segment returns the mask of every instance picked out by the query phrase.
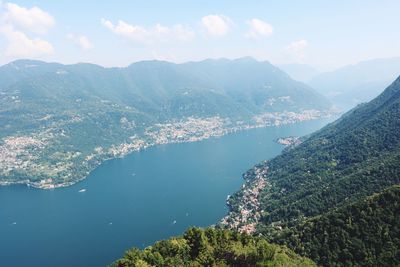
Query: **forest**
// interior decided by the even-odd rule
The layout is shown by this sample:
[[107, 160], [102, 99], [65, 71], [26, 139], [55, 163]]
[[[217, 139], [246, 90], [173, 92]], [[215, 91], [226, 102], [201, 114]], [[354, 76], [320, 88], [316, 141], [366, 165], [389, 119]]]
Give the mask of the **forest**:
[[397, 185], [385, 190], [381, 193], [375, 194], [365, 199], [330, 212], [326, 214], [312, 218], [301, 224], [281, 232], [272, 238], [273, 242], [284, 244], [300, 254], [305, 255], [309, 255], [317, 264], [325, 266], [396, 266], [400, 264], [400, 217], [400, 186]]
[[226, 266], [297, 266], [317, 266], [312, 261], [304, 257], [299, 256], [286, 247], [270, 244], [265, 239], [243, 234], [233, 231], [210, 228], [203, 229], [197, 228], [190, 228], [181, 236], [157, 242], [153, 245], [142, 250], [135, 248], [127, 251], [123, 257], [112, 264], [111, 267], [136, 267], [159, 266], [171, 267], [180, 266], [217, 266], [221, 267]]

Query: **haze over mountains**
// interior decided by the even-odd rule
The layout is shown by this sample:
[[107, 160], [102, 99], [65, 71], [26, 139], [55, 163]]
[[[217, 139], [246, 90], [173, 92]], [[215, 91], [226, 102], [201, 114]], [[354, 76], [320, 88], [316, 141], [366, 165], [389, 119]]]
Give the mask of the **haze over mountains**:
[[291, 64], [287, 64], [279, 65], [277, 66], [281, 69], [294, 79], [302, 82], [307, 83], [313, 78], [320, 74], [321, 72], [310, 66], [305, 64], [298, 64], [295, 63]]
[[328, 97], [336, 104], [346, 108], [354, 106], [359, 103], [368, 101], [375, 97], [396, 78], [397, 78], [400, 70], [400, 58], [389, 58], [387, 59], [378, 59], [365, 61], [352, 65], [346, 66], [335, 71], [321, 74], [313, 78], [309, 83], [313, 88], [318, 88], [318, 91]]
[[363, 102], [367, 102], [381, 93], [383, 89], [387, 87], [398, 75], [400, 71], [400, 58], [380, 58], [377, 59], [362, 61], [356, 64], [345, 66], [329, 72], [319, 72], [307, 65], [301, 64], [295, 64], [279, 65], [279, 67], [290, 75], [293, 79], [301, 81], [309, 85], [317, 91], [325, 96], [330, 100], [338, 107], [343, 110], [347, 110], [354, 107], [358, 104]]
[[132, 64], [125, 68], [106, 68], [91, 64], [66, 65], [28, 60], [19, 60], [0, 67], [0, 137], [2, 141], [0, 149], [0, 181], [4, 183], [20, 182], [43, 188], [68, 185], [85, 177], [90, 170], [106, 159], [122, 155], [154, 144], [197, 140], [239, 129], [269, 125], [276, 125], [317, 118], [328, 114], [331, 106], [328, 100], [303, 83], [293, 80], [285, 73], [267, 62], [260, 62], [250, 58], [242, 58], [235, 60], [208, 60], [178, 64], [160, 61], [145, 61]]

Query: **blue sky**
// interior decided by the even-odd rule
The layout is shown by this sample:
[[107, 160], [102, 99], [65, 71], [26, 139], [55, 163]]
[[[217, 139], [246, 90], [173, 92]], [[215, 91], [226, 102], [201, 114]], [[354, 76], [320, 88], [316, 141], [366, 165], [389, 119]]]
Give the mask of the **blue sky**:
[[2, 1], [0, 9], [0, 65], [19, 58], [32, 58], [65, 63], [89, 62], [107, 66], [125, 66], [138, 60], [156, 59], [180, 62], [210, 58], [251, 56], [261, 60], [268, 60], [274, 64], [301, 63], [311, 65], [323, 71], [364, 60], [375, 58], [400, 56], [400, 1], [381, 0], [325, 1], [218, 1], [214, 0], [194, 1], [76, 1], [49, 1]]

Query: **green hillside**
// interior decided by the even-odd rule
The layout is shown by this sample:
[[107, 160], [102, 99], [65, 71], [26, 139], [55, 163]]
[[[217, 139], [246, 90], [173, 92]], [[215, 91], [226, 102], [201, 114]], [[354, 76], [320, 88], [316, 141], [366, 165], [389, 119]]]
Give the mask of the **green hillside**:
[[273, 186], [263, 191], [260, 198], [264, 211], [263, 222], [268, 223], [279, 221], [292, 221], [303, 216], [314, 216], [347, 202], [360, 199], [394, 184], [400, 183], [400, 169], [398, 165], [400, 158], [400, 79], [398, 79], [378, 97], [372, 101], [349, 112], [340, 119], [316, 133], [300, 145], [268, 162], [268, 182]]
[[[325, 266], [392, 266], [399, 263], [399, 245], [398, 234], [400, 223], [397, 215], [400, 210], [399, 201], [400, 167], [400, 77], [379, 96], [370, 102], [359, 106], [345, 114], [341, 118], [313, 134], [296, 147], [284, 150], [282, 154], [271, 160], [259, 164], [245, 174], [246, 186], [228, 200], [232, 211], [222, 222], [222, 226], [240, 230], [251, 231], [261, 234], [271, 241], [286, 244], [298, 252]], [[375, 193], [380, 195], [367, 198]]]
[[290, 250], [284, 247], [271, 244], [262, 239], [239, 233], [226, 230], [220, 230], [209, 228], [204, 230], [197, 228], [190, 228], [185, 232], [183, 236], [157, 242], [154, 245], [141, 250], [135, 248], [127, 251], [123, 257], [111, 265], [113, 267], [128, 267], [161, 266], [167, 267], [184, 266], [235, 266], [239, 267], [250, 266], [316, 266], [313, 262], [306, 258], [297, 255]]
[[332, 211], [322, 215], [314, 217], [295, 227], [286, 230], [273, 237], [273, 241], [285, 244], [299, 253], [303, 255], [308, 255], [319, 264], [325, 266], [398, 266], [400, 262], [400, 186], [396, 185], [382, 192], [357, 202]]

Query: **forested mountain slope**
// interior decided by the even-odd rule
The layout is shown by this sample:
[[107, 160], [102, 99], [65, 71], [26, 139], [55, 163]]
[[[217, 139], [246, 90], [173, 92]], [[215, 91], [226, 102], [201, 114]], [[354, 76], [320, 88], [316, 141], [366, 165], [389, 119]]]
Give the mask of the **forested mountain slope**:
[[344, 115], [338, 120], [314, 134], [304, 142], [295, 148], [275, 158], [267, 163], [268, 169], [268, 182], [272, 185], [262, 192], [260, 199], [264, 210], [263, 221], [269, 223], [276, 221], [290, 221], [300, 217], [317, 215], [348, 201], [356, 200], [400, 182], [400, 169], [398, 165], [400, 158], [400, 79], [396, 79], [380, 96], [368, 103], [360, 106]]
[[368, 103], [361, 105], [345, 114], [341, 118], [318, 131], [293, 148], [284, 150], [282, 154], [268, 161], [259, 164], [245, 174], [246, 186], [240, 191], [230, 198], [228, 202], [231, 208], [230, 213], [220, 224], [233, 229], [261, 234], [271, 241], [288, 245], [298, 252], [325, 266], [374, 266], [378, 265], [393, 266], [399, 262], [400, 244], [398, 238], [400, 223], [398, 215], [400, 210], [399, 194], [400, 170], [400, 77], [380, 95]]
[[286, 244], [297, 252], [303, 255], [308, 255], [319, 264], [326, 266], [399, 266], [400, 260], [400, 186], [397, 185], [364, 199], [308, 220], [303, 223], [292, 228], [284, 230], [272, 238], [273, 241]]

